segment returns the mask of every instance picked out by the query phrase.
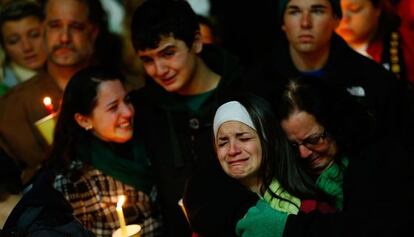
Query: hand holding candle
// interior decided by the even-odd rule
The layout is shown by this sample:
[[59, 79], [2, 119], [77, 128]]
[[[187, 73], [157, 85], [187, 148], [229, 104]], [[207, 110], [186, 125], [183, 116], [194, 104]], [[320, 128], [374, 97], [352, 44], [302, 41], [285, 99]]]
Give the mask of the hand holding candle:
[[125, 201], [125, 197], [126, 196], [122, 195], [118, 197], [118, 200], [116, 210], [120, 224], [121, 231], [122, 235], [122, 237], [127, 237], [127, 233], [125, 220], [122, 208], [122, 206]]

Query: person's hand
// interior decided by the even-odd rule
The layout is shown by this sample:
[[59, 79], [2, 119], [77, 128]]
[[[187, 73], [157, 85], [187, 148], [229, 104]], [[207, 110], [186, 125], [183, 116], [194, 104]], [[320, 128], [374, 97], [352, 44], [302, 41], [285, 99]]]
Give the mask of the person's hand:
[[283, 236], [283, 233], [285, 226], [287, 220], [288, 214], [276, 210], [270, 207], [268, 203], [262, 199], [257, 202], [256, 206], [251, 207], [247, 212], [245, 216], [237, 223], [236, 228], [236, 235], [244, 237], [266, 237], [270, 236], [274, 237]]

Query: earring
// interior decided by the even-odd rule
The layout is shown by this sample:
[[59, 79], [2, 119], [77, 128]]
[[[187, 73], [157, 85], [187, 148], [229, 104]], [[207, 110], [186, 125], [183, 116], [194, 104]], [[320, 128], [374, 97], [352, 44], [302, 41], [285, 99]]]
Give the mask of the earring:
[[88, 131], [92, 129], [93, 128], [92, 125], [90, 125], [84, 128], [86, 129], [84, 130]]

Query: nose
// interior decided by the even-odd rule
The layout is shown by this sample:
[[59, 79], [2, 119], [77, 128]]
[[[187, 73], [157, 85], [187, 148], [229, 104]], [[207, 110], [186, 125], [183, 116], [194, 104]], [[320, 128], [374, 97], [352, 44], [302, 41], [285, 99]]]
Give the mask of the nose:
[[65, 28], [63, 28], [60, 33], [59, 39], [61, 43], [66, 44], [71, 40], [69, 28], [67, 27]]
[[26, 38], [22, 38], [22, 48], [24, 52], [29, 52], [33, 50], [33, 46], [31, 42], [31, 41]]
[[341, 22], [347, 22], [347, 23], [349, 22], [351, 18], [350, 13], [348, 10], [343, 10], [343, 15], [341, 19]]
[[122, 116], [125, 118], [129, 118], [133, 117], [134, 113], [134, 109], [132, 105], [132, 104], [127, 103], [123, 103], [123, 105], [121, 109]]
[[311, 17], [309, 12], [304, 12], [301, 18], [301, 27], [304, 28], [310, 28], [312, 25]]
[[299, 144], [298, 150], [299, 148], [299, 153], [301, 158], [306, 158], [310, 156], [310, 155], [314, 152], [305, 146], [301, 144], [300, 146]]
[[230, 156], [234, 156], [238, 155], [241, 151], [239, 145], [238, 146], [237, 142], [230, 142], [230, 146], [228, 151], [228, 155]]
[[166, 74], [168, 70], [167, 69], [167, 68], [162, 60], [155, 60], [154, 63], [155, 74], [158, 76], [162, 76]]

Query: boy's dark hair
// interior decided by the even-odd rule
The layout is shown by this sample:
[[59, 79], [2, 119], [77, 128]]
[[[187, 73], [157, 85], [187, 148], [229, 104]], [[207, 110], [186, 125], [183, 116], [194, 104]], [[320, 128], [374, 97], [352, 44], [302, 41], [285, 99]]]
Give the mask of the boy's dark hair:
[[9, 21], [15, 21], [31, 16], [35, 17], [39, 19], [39, 21], [42, 21], [44, 16], [42, 11], [40, 7], [37, 3], [33, 1], [23, 0], [15, 0], [7, 3], [2, 6], [1, 5], [0, 14], [0, 42], [2, 45], [4, 41], [3, 39], [2, 30], [1, 30], [4, 24]]
[[133, 15], [131, 27], [131, 37], [132, 43], [136, 51], [140, 50], [156, 48], [163, 37], [173, 37], [180, 40], [183, 40], [189, 48], [191, 47], [196, 35], [199, 30], [198, 17], [187, 2], [183, 0], [147, 0], [142, 3], [135, 11]]
[[2, 201], [5, 196], [11, 194], [18, 194], [22, 191], [23, 187], [20, 175], [21, 175], [21, 172], [16, 163], [8, 156], [4, 150], [0, 148], [0, 201]]

